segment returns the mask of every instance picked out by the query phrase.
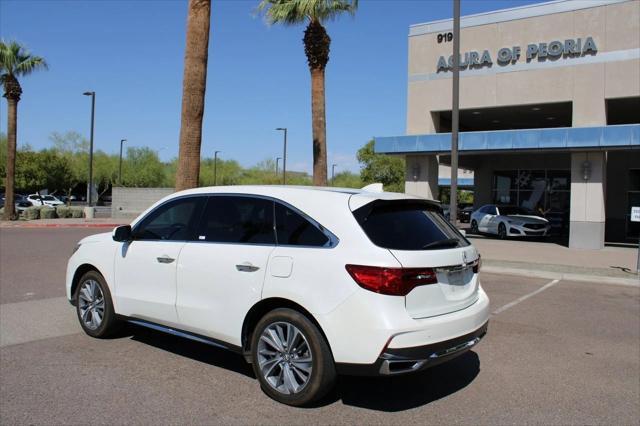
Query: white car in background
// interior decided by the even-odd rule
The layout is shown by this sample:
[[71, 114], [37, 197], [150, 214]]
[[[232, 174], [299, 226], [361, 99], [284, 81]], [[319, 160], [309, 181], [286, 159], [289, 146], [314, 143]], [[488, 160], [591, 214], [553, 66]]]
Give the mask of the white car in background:
[[55, 197], [51, 195], [30, 194], [26, 197], [29, 202], [34, 206], [40, 206], [44, 205], [48, 206], [55, 207], [59, 205], [64, 205], [64, 203]]
[[334, 188], [264, 186], [202, 187], [175, 193], [153, 205], [130, 225], [120, 226], [111, 233], [92, 235], [81, 240], [67, 264], [66, 295], [76, 309], [80, 325], [88, 335], [100, 338], [110, 335], [125, 321], [234, 351], [250, 362], [264, 392], [279, 402], [297, 406], [309, 404], [325, 395], [334, 386], [338, 374], [384, 376], [416, 372], [459, 356], [475, 346], [487, 331], [490, 302], [479, 281], [480, 256], [473, 245], [441, 216], [439, 203], [401, 194]]
[[509, 237], [538, 237], [547, 236], [551, 227], [547, 219], [539, 216], [533, 211], [517, 206], [500, 206], [491, 204], [483, 206], [471, 214], [471, 233], [486, 233], [498, 235], [502, 239]]

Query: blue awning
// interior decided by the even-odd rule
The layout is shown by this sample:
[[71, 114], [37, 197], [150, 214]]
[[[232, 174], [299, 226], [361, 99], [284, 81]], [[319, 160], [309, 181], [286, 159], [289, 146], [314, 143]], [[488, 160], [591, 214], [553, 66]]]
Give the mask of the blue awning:
[[[472, 178], [458, 178], [457, 181], [458, 186], [473, 186], [474, 184], [474, 179]], [[438, 185], [441, 186], [451, 186], [451, 179], [449, 178], [438, 178]]]
[[[459, 150], [471, 152], [479, 151], [544, 150], [567, 150], [625, 148], [640, 148], [640, 124], [615, 125], [596, 127], [579, 127], [491, 131], [469, 132], [461, 132], [459, 136]], [[391, 154], [408, 153], [422, 153], [445, 154], [450, 153], [451, 133], [432, 134], [388, 137], [375, 137], [375, 152]]]

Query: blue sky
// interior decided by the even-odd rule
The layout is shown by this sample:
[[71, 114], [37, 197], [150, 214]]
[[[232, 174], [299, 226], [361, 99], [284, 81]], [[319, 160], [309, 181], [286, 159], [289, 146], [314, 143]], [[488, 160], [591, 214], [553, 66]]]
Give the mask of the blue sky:
[[[73, 130], [89, 136], [90, 99], [81, 94], [89, 89], [96, 92], [95, 149], [116, 153], [122, 138], [128, 139], [130, 146], [148, 146], [157, 151], [164, 161], [177, 156], [180, 124], [181, 92], [187, 4], [184, 0], [0, 0], [0, 38], [22, 41], [33, 53], [47, 58], [51, 69], [22, 78], [23, 96], [19, 106], [18, 143], [40, 148], [50, 146], [49, 134]], [[238, 160], [242, 165], [252, 165], [263, 159], [282, 156], [282, 135], [273, 128], [286, 126], [289, 130], [288, 169], [310, 171], [312, 162], [310, 100], [310, 78], [302, 43], [303, 27], [268, 26], [254, 12], [257, 1], [213, 0], [209, 65], [203, 135], [202, 156], [211, 157], [214, 150], [222, 150], [221, 158]], [[337, 170], [358, 171], [355, 152], [373, 136], [405, 134], [407, 69], [407, 37], [409, 25], [452, 17], [451, 2], [431, 0], [361, 0], [356, 17], [345, 16], [327, 25], [332, 41], [330, 58], [326, 75], [328, 164], [337, 163]], [[462, 15], [534, 3], [530, 0], [462, 0]], [[6, 132], [6, 101], [0, 102], [0, 131]]]

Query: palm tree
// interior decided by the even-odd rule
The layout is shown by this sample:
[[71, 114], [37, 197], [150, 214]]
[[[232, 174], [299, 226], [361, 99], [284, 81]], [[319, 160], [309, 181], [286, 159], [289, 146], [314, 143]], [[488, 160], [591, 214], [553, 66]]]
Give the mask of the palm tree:
[[176, 176], [176, 190], [182, 190], [198, 186], [200, 163], [200, 154], [206, 83], [210, 22], [211, 0], [189, 0], [188, 8], [187, 32], [184, 65], [179, 155]]
[[331, 40], [323, 25], [326, 21], [331, 20], [343, 13], [355, 14], [358, 4], [358, 0], [261, 0], [257, 10], [265, 12], [269, 24], [281, 23], [285, 25], [294, 25], [308, 22], [303, 39], [306, 54], [311, 74], [313, 157], [313, 184], [319, 186], [327, 186], [327, 158], [326, 135], [325, 96], [325, 69], [329, 59], [330, 44]]
[[16, 218], [15, 213], [14, 193], [15, 179], [15, 168], [17, 137], [17, 107], [22, 91], [18, 78], [29, 74], [34, 71], [47, 68], [46, 61], [41, 57], [31, 55], [23, 46], [14, 41], [0, 41], [0, 82], [4, 89], [4, 96], [7, 100], [8, 107], [7, 130], [7, 158], [5, 188], [5, 200], [3, 220], [12, 220]]

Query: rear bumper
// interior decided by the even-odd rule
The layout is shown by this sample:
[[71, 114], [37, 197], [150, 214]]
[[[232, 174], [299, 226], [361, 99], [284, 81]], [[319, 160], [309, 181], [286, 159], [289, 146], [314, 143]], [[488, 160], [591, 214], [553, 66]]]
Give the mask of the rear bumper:
[[472, 349], [486, 335], [488, 328], [488, 321], [475, 331], [459, 337], [436, 343], [420, 346], [405, 348], [386, 348], [374, 364], [360, 364], [336, 363], [338, 374], [362, 376], [387, 376], [417, 372], [437, 365], [457, 357]]

